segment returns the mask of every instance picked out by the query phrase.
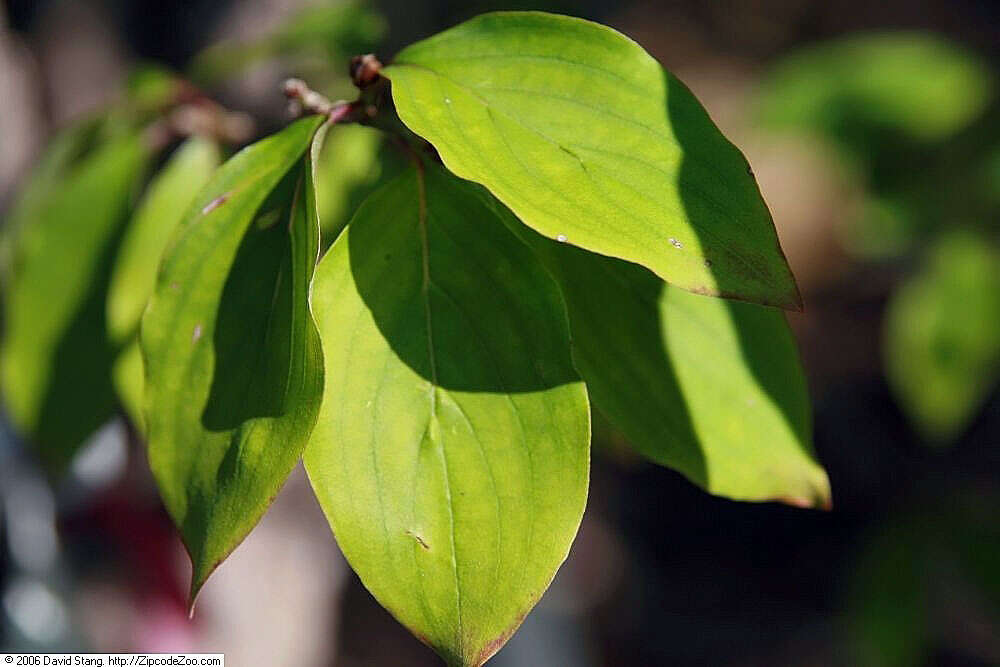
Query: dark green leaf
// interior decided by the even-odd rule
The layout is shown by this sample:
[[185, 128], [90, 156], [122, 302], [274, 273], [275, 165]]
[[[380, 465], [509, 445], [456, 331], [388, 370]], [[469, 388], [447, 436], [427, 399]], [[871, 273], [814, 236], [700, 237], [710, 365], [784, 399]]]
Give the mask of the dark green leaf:
[[192, 599], [210, 574], [257, 523], [300, 456], [318, 413], [323, 381], [322, 354], [308, 304], [308, 291], [318, 252], [318, 229], [308, 149], [322, 118], [310, 116], [240, 152], [218, 169], [187, 212], [180, 232], [166, 255], [142, 323], [141, 344], [146, 371], [145, 410], [150, 463], [168, 511], [179, 528], [193, 562]]
[[825, 507], [831, 503], [828, 477], [813, 458], [809, 395], [794, 340], [781, 311], [757, 305], [704, 297], [673, 288], [642, 267], [547, 240], [517, 222], [514, 231], [536, 250], [559, 282], [568, 308], [576, 367], [587, 384], [594, 407], [603, 413], [642, 454], [656, 462], [675, 469], [710, 492], [739, 500], [778, 500], [801, 506]]
[[105, 302], [111, 264], [132, 198], [144, 174], [149, 152], [138, 132], [124, 132], [102, 144], [40, 190], [41, 194], [30, 205], [31, 219], [22, 223], [12, 253], [14, 261], [5, 289], [4, 337], [0, 354], [4, 400], [9, 415], [18, 430], [35, 441], [46, 465], [59, 472], [86, 437], [113, 414], [116, 403], [109, 373], [116, 350], [108, 338], [105, 323]]
[[589, 250], [643, 264], [672, 284], [694, 292], [732, 297], [789, 308], [800, 306], [798, 291], [781, 251], [769, 213], [743, 155], [720, 132], [691, 92], [634, 42], [611, 29], [582, 20], [535, 12], [486, 14], [404, 49], [385, 73], [392, 81], [393, 99], [403, 122], [435, 146], [446, 166], [460, 176], [483, 184], [525, 223], [545, 235]]
[[588, 489], [589, 415], [585, 389], [572, 368], [564, 309], [556, 285], [531, 253], [507, 229], [478, 186], [460, 181], [438, 167], [410, 171], [370, 196], [320, 264], [313, 289], [313, 303], [323, 343], [328, 378], [319, 420], [305, 455], [306, 470], [346, 557], [373, 595], [407, 627], [452, 665], [480, 665], [504, 644], [542, 594], [566, 556], [581, 519]]

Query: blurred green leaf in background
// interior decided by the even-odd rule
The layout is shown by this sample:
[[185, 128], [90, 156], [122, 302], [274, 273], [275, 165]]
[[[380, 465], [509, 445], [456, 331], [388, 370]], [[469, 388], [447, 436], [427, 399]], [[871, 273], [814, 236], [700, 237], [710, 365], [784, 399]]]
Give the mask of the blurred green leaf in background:
[[1000, 252], [991, 244], [976, 236], [958, 233], [942, 238], [932, 249], [924, 267], [897, 291], [888, 307], [884, 343], [886, 374], [902, 405], [924, 434], [933, 442], [946, 443], [960, 434], [1000, 378]]
[[195, 58], [188, 69], [191, 79], [201, 85], [213, 85], [235, 75], [241, 74], [262, 63], [280, 61], [299, 76], [308, 79], [314, 88], [335, 97], [350, 94], [347, 64], [352, 56], [372, 51], [385, 34], [387, 27], [383, 18], [365, 2], [345, 2], [341, 3], [321, 3], [305, 7], [283, 24], [261, 38], [244, 41], [224, 41], [208, 47]]
[[195, 196], [211, 175], [220, 160], [220, 150], [215, 141], [204, 137], [192, 137], [179, 147], [149, 184], [124, 234], [111, 275], [107, 300], [107, 322], [109, 334], [114, 345], [123, 349], [114, 363], [113, 380], [120, 399], [133, 422], [138, 428], [142, 428], [142, 399], [143, 373], [138, 345], [138, 328], [143, 311], [154, 290], [159, 261]]
[[992, 98], [995, 86], [991, 70], [971, 52], [934, 34], [901, 32], [851, 36], [805, 49], [785, 58], [774, 67], [761, 85], [759, 115], [765, 126], [782, 129], [793, 128], [821, 132], [846, 143], [864, 138], [863, 128], [892, 128], [919, 142], [941, 141], [964, 127], [982, 113]]
[[0, 379], [9, 416], [22, 435], [34, 441], [45, 464], [56, 471], [63, 469], [83, 440], [114, 414], [117, 404], [109, 370], [118, 346], [109, 338], [105, 321], [105, 304], [112, 263], [133, 202], [144, 179], [152, 153], [141, 132], [125, 124], [77, 161], [64, 159], [81, 138], [74, 129], [58, 148], [59, 154], [50, 153], [14, 214], [30, 218], [19, 222], [15, 218], [16, 236], [5, 287], [4, 335], [0, 352]]

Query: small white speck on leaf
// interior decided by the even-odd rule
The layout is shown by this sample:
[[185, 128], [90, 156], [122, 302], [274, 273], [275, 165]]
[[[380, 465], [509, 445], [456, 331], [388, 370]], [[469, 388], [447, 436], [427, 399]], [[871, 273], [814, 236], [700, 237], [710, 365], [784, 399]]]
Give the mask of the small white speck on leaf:
[[197, 324], [194, 328], [192, 335], [192, 343], [196, 343], [200, 339], [202, 335], [202, 324]]
[[557, 242], [563, 243], [567, 241], [567, 236], [563, 234], [559, 234], [556, 238]]
[[446, 104], [451, 104], [452, 102], [450, 98], [446, 97], [445, 96], [444, 100]]
[[673, 246], [678, 249], [682, 249], [683, 247], [682, 243], [676, 239], [672, 237], [668, 239], [670, 244]]

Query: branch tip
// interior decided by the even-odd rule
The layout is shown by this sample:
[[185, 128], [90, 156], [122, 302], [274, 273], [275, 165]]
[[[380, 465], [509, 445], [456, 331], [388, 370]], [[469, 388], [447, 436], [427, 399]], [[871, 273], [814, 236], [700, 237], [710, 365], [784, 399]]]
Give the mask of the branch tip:
[[349, 71], [353, 83], [359, 88], [363, 89], [376, 82], [380, 77], [380, 73], [383, 66], [381, 62], [376, 58], [374, 54], [357, 55], [351, 59]]

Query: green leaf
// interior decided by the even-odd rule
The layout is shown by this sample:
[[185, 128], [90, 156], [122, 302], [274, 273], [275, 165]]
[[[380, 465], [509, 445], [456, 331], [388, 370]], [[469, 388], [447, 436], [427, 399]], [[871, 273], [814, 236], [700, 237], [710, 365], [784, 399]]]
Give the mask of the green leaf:
[[21, 188], [0, 229], [0, 277], [7, 280], [11, 271], [17, 249], [18, 234], [25, 225], [41, 219], [49, 200], [71, 172], [89, 153], [95, 146], [101, 125], [105, 120], [104, 116], [95, 115], [83, 119], [62, 130], [50, 141], [40, 159]]
[[123, 132], [96, 147], [77, 163], [60, 170], [61, 174], [41, 190], [46, 194], [29, 205], [33, 217], [20, 226], [12, 252], [14, 262], [5, 287], [4, 314], [5, 335], [0, 350], [0, 377], [6, 409], [15, 427], [35, 442], [44, 463], [58, 474], [82, 442], [114, 412], [116, 403], [109, 372], [116, 351], [106, 332], [104, 308], [111, 264], [137, 186], [144, 176], [149, 151], [138, 132]]
[[111, 373], [112, 383], [120, 403], [132, 424], [140, 433], [145, 431], [145, 422], [143, 414], [144, 378], [144, 368], [138, 335], [128, 342], [115, 358], [112, 364]]
[[531, 253], [509, 231], [478, 187], [458, 180], [435, 166], [425, 172], [410, 170], [369, 197], [318, 267], [313, 290], [313, 304], [323, 344], [328, 380], [319, 420], [304, 457], [310, 480], [347, 559], [379, 602], [451, 665], [481, 665], [504, 644], [542, 594], [566, 556], [584, 511], [589, 469], [589, 413], [585, 389], [572, 368], [564, 309], [555, 284]]
[[308, 291], [318, 252], [318, 233], [310, 159], [304, 156], [322, 119], [315, 116], [298, 121], [281, 132], [241, 151], [217, 170], [187, 212], [179, 232], [165, 258], [142, 322], [141, 343], [146, 376], [144, 401], [150, 464], [169, 513], [179, 528], [193, 563], [192, 600], [215, 567], [233, 550], [258, 521], [299, 458], [314, 424], [322, 395], [323, 367], [319, 339], [309, 311]]
[[550, 241], [515, 221], [514, 231], [536, 251], [559, 282], [568, 309], [576, 367], [587, 384], [592, 403], [647, 458], [674, 469], [712, 493], [739, 500], [778, 500], [800, 506], [830, 506], [829, 479], [813, 457], [809, 395], [793, 338], [781, 311], [761, 306], [704, 297], [673, 288], [642, 267]]
[[143, 372], [141, 357], [136, 342], [142, 312], [154, 290], [159, 261], [187, 209], [220, 161], [219, 149], [211, 139], [195, 137], [188, 140], [173, 154], [163, 169], [150, 183], [125, 232], [112, 271], [107, 298], [107, 326], [112, 342], [117, 346], [125, 348], [115, 362], [112, 375], [115, 388], [134, 424], [141, 429], [143, 425], [141, 407]]
[[777, 128], [795, 128], [820, 132], [854, 145], [867, 132], [884, 133], [888, 130], [899, 131], [913, 140], [930, 141], [943, 139], [965, 126], [982, 113], [994, 95], [995, 81], [988, 67], [972, 53], [935, 35], [920, 33], [897, 32], [848, 37], [804, 49], [780, 62], [762, 83], [758, 96], [758, 116], [763, 124]]
[[887, 309], [884, 351], [887, 377], [903, 407], [920, 430], [933, 443], [944, 444], [960, 435], [1000, 377], [1000, 252], [986, 241], [967, 233], [953, 233], [937, 243], [925, 269], [897, 291]]
[[486, 14], [404, 49], [386, 70], [399, 116], [409, 128], [432, 143], [448, 168], [461, 177], [483, 184], [529, 226], [547, 236], [596, 252], [642, 264], [672, 284], [694, 292], [732, 297], [789, 308], [800, 308], [800, 297], [780, 248], [771, 218], [744, 156], [720, 132], [691, 92], [634, 42], [611, 29], [579, 19], [534, 12]]

